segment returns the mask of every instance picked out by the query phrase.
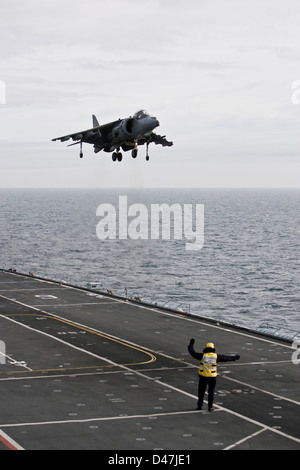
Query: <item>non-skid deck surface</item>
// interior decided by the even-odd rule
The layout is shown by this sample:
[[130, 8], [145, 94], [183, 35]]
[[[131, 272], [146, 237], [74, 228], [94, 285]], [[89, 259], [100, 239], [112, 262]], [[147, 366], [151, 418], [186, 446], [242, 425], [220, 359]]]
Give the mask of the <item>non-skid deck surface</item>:
[[[285, 449], [300, 449], [299, 404], [300, 366], [293, 363], [292, 356], [295, 351], [289, 343], [233, 328], [229, 328], [189, 316], [169, 312], [100, 295], [87, 291], [2, 271], [0, 275], [0, 449], [61, 449], [146, 450]], [[201, 351], [207, 342], [215, 342], [217, 352], [224, 354], [237, 353], [241, 356], [239, 361], [222, 364], [218, 369], [217, 389], [214, 412], [196, 411], [198, 378], [196, 361], [188, 354], [187, 345], [192, 337], [196, 339], [195, 349]]]

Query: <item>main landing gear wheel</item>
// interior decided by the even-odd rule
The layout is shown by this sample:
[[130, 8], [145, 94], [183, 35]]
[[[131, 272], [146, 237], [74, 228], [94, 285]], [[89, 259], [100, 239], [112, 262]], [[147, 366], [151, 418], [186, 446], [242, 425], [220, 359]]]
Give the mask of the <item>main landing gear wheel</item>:
[[137, 149], [133, 149], [132, 152], [132, 158], [136, 158], [138, 153], [138, 150]]
[[118, 152], [114, 152], [112, 155], [112, 159], [113, 161], [117, 161], [117, 159], [120, 163], [122, 160], [122, 153]]

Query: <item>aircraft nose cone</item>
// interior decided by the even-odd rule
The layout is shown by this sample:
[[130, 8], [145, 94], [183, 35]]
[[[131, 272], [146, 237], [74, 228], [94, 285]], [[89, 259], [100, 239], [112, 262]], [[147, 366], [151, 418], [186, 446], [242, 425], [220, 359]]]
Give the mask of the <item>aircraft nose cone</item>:
[[155, 118], [153, 118], [153, 123], [155, 126], [156, 127], [160, 125], [159, 121]]

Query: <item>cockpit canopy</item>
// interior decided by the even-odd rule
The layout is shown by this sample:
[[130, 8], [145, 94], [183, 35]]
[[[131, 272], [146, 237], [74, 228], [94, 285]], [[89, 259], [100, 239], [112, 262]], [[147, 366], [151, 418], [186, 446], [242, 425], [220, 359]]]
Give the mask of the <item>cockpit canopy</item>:
[[133, 117], [136, 119], [142, 119], [146, 117], [150, 117], [150, 114], [145, 110], [140, 110], [136, 112]]

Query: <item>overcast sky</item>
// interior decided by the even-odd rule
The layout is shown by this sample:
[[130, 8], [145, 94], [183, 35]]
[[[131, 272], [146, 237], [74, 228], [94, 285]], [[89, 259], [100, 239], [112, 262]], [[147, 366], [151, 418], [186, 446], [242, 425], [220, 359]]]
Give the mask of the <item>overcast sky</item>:
[[[0, 0], [0, 187], [228, 187], [298, 187], [300, 170], [300, 90], [297, 96], [297, 79], [300, 85], [300, 0], [31, 0]], [[161, 124], [155, 131], [173, 141], [174, 147], [150, 146], [150, 162], [145, 162], [145, 147], [139, 147], [139, 157], [133, 161], [130, 152], [124, 154], [122, 163], [112, 162], [111, 155], [103, 152], [95, 155], [92, 146], [84, 144], [84, 159], [79, 159], [79, 146], [67, 148], [68, 143], [52, 142], [52, 138], [92, 127], [92, 113], [97, 116], [100, 124], [131, 115], [141, 107], [158, 118]]]

